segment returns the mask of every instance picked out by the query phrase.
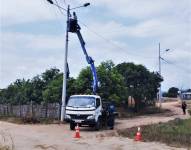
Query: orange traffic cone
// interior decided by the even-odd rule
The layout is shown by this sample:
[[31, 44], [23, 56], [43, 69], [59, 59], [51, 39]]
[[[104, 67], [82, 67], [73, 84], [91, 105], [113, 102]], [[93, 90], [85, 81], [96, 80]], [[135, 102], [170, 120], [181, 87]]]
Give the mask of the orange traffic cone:
[[80, 138], [80, 129], [77, 123], [77, 126], [75, 128], [75, 137], [73, 138]]
[[138, 132], [137, 132], [135, 137], [135, 141], [141, 141], [142, 139], [141, 132], [140, 131], [140, 127], [138, 127]]

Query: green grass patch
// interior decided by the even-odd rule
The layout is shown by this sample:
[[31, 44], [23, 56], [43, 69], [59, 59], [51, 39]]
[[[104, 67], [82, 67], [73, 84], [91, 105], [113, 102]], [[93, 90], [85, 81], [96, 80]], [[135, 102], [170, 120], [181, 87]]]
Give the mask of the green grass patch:
[[191, 109], [189, 109], [188, 112], [191, 116]]
[[[141, 128], [143, 141], [153, 141], [165, 143], [171, 146], [191, 148], [191, 119], [183, 120], [179, 119], [175, 119], [175, 120], [164, 123], [155, 124], [143, 126]], [[137, 131], [137, 127], [133, 127], [133, 128], [122, 130], [118, 130], [119, 135], [125, 137], [134, 138], [135, 135]]]
[[127, 109], [120, 107], [122, 108], [117, 108], [117, 112], [119, 113], [119, 118], [131, 118], [144, 115], [156, 115], [154, 114], [162, 115], [166, 114], [170, 116], [171, 115], [171, 111], [167, 109], [161, 109], [157, 107], [151, 106], [152, 107], [147, 107], [143, 109], [138, 112], [135, 112], [133, 108], [125, 108]]

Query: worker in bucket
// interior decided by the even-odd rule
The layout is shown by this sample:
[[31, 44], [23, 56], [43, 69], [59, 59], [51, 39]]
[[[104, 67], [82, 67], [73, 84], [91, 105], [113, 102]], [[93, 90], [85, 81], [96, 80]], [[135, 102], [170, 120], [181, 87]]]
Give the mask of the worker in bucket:
[[114, 128], [115, 116], [115, 106], [113, 101], [112, 100], [108, 106], [107, 110], [108, 116], [107, 123], [108, 127], [112, 130]]
[[182, 102], [182, 108], [184, 116], [186, 113], [186, 111], [187, 105], [185, 101]]

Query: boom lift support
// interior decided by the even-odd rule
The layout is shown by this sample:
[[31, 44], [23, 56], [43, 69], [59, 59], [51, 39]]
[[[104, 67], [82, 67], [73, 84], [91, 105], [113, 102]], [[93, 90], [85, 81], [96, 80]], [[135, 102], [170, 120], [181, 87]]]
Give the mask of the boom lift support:
[[94, 63], [94, 61], [88, 54], [85, 47], [85, 42], [82, 36], [80, 31], [81, 29], [79, 25], [78, 26], [78, 22], [77, 17], [75, 12], [73, 12], [73, 19], [70, 15], [69, 20], [67, 23], [68, 23], [68, 32], [75, 33], [76, 33], [80, 42], [83, 52], [86, 57], [86, 59], [88, 63], [90, 66], [93, 78], [92, 86], [93, 88], [93, 94], [96, 94], [96, 91], [98, 86], [98, 82], [96, 70]]
[[63, 121], [66, 114], [66, 94], [66, 80], [67, 76], [69, 73], [69, 69], [67, 69], [68, 67], [67, 62], [68, 44], [68, 34], [69, 32], [74, 33], [76, 33], [79, 39], [82, 49], [87, 61], [90, 66], [93, 78], [92, 86], [93, 88], [93, 94], [96, 95], [96, 91], [98, 86], [98, 82], [96, 70], [94, 63], [94, 61], [88, 54], [85, 47], [85, 43], [81, 34], [80, 31], [81, 28], [80, 27], [78, 24], [77, 17], [75, 12], [73, 12], [73, 19], [70, 13], [70, 10], [78, 8], [82, 7], [86, 7], [90, 5], [90, 3], [85, 3], [84, 5], [72, 8], [73, 9], [70, 9], [70, 5], [69, 4], [67, 9], [66, 9], [57, 4], [57, 0], [55, 4], [53, 0], [47, 0], [49, 3], [54, 5], [58, 7], [62, 13], [62, 9], [63, 10], [67, 12], [67, 26], [66, 39], [64, 63], [63, 81], [62, 98], [61, 116], [61, 121]]

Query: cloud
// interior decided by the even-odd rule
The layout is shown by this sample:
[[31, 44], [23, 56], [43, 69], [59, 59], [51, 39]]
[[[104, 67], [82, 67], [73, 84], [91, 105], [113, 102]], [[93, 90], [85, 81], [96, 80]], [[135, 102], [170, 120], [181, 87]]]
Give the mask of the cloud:
[[[158, 71], [158, 43], [161, 42], [162, 57], [173, 64], [162, 62], [162, 72], [165, 79], [163, 83], [163, 88], [166, 89], [173, 85], [179, 86], [183, 85], [187, 88], [190, 84], [191, 78], [189, 75], [191, 69], [188, 64], [191, 64], [191, 55], [190, 50], [191, 46], [190, 21], [190, 8], [188, 0], [155, 0], [119, 0], [117, 1], [105, 0], [92, 1], [90, 8], [80, 11], [79, 18], [85, 19], [88, 29], [81, 24], [83, 37], [86, 42], [88, 53], [92, 56], [95, 61], [96, 65], [105, 60], [112, 59], [116, 64], [125, 61], [129, 61], [143, 64], [152, 71]], [[31, 30], [27, 32], [11, 30], [17, 24], [22, 28], [27, 26], [27, 23], [33, 22], [34, 28], [38, 28], [38, 22], [55, 21], [62, 21], [60, 13], [57, 9], [46, 2], [46, 0], [31, 0], [33, 1], [17, 0], [11, 1], [1, 0], [2, 4], [1, 15], [2, 24], [7, 30], [2, 29], [1, 34], [1, 67], [0, 73], [1, 79], [0, 87], [4, 87], [18, 78], [30, 78], [41, 73], [46, 69], [55, 66], [63, 70], [63, 59], [65, 40], [65, 33], [53, 34], [48, 32], [45, 34], [41, 31], [33, 33]], [[72, 76], [76, 77], [81, 69], [88, 65], [83, 54], [78, 40], [76, 35], [70, 33], [69, 50], [69, 57], [70, 71]], [[73, 1], [66, 0], [66, 3], [72, 2], [73, 7], [86, 1], [73, 0]], [[168, 47], [172, 50], [165, 54], [163, 51]]]
[[187, 9], [190, 4], [191, 3], [187, 0], [180, 0], [182, 1], [176, 0], [155, 0], [157, 1], [149, 0], [120, 0], [116, 1], [106, 0], [99, 0], [92, 3], [98, 6], [101, 6], [116, 14], [117, 15], [124, 17], [131, 17], [139, 19], [151, 18], [163, 15], [165, 16], [167, 12], [168, 13], [179, 13], [186, 12], [186, 15], [188, 15], [188, 11]]
[[58, 16], [57, 9], [55, 9], [55, 7], [50, 6], [46, 0], [31, 0], [26, 2], [26, 0], [16, 0], [10, 1], [4, 0], [0, 0], [2, 5], [1, 8], [0, 15], [2, 22], [3, 25], [19, 24], [24, 23], [33, 22], [37, 21], [50, 20], [55, 19], [55, 17], [59, 18], [61, 16]]

